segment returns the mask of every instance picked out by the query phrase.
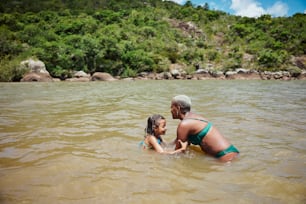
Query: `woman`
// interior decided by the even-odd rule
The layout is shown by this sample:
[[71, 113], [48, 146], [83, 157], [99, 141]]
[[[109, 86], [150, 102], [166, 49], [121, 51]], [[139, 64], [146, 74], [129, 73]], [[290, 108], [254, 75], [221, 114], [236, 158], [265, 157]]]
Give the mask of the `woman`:
[[199, 145], [203, 151], [210, 155], [214, 156], [222, 161], [230, 161], [234, 159], [239, 153], [238, 149], [234, 146], [219, 132], [217, 128], [213, 126], [210, 122], [201, 116], [197, 114], [191, 112], [191, 101], [189, 97], [185, 95], [178, 95], [173, 98], [171, 102], [171, 108], [172, 118], [181, 120], [177, 128], [176, 149], [180, 149], [180, 143], [177, 141], [181, 141], [183, 142], [187, 141], [195, 145]]

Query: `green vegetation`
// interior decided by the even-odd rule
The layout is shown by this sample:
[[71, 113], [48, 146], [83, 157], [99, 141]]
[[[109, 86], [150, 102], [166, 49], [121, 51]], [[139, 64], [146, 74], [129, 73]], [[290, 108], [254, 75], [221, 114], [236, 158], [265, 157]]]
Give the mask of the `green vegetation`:
[[[252, 18], [233, 16], [220, 11], [209, 10], [209, 4], [196, 7], [189, 1], [183, 6], [169, 1], [155, 0], [138, 1], [134, 0], [44, 0], [18, 0], [12, 1], [0, 0], [0, 81], [10, 81], [19, 80], [23, 72], [19, 69], [17, 63], [30, 57], [38, 58], [46, 64], [47, 69], [53, 77], [60, 77], [69, 75], [73, 71], [82, 70], [89, 73], [99, 72], [107, 72], [113, 75], [119, 75], [123, 77], [134, 76], [141, 72], [156, 72], [167, 71], [171, 63], [177, 63], [185, 65], [186, 69], [191, 70], [195, 65], [203, 67], [211, 63], [215, 68], [223, 71], [242, 67], [260, 70], [288, 70], [299, 71], [297, 67], [293, 67], [290, 63], [291, 56], [306, 55], [306, 14], [296, 14], [291, 17], [285, 17], [273, 18], [267, 14], [256, 19]], [[244, 57], [245, 55], [252, 56], [247, 61]]]

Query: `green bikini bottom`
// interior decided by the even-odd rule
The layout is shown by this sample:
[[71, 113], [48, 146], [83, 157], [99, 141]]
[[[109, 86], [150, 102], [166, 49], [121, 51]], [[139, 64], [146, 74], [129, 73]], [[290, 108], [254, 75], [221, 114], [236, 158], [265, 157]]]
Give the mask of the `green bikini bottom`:
[[239, 153], [239, 151], [234, 145], [230, 145], [228, 148], [218, 153], [217, 153], [215, 157], [218, 158], [219, 158], [227, 154], [232, 152], [236, 152]]

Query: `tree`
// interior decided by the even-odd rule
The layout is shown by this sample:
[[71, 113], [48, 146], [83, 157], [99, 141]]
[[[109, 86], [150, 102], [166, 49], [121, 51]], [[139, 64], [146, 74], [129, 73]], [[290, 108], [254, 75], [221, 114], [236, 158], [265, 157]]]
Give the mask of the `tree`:
[[189, 0], [185, 2], [187, 3], [184, 4], [184, 7], [193, 7], [193, 5], [191, 1]]
[[139, 50], [141, 49], [137, 50], [130, 51], [123, 55], [122, 60], [123, 58], [123, 63], [127, 65], [126, 66], [136, 70], [136, 72], [149, 71], [151, 70], [152, 66], [154, 66], [154, 62], [152, 58], [148, 55], [150, 54], [148, 53], [143, 50]]
[[261, 51], [258, 56], [258, 63], [263, 67], [269, 68], [273, 68], [275, 70], [280, 67], [285, 63], [288, 58], [288, 54], [286, 51], [282, 51], [276, 52], [270, 49], [265, 49]]
[[203, 9], [207, 11], [209, 10], [209, 4], [207, 2], [203, 5]]
[[[45, 63], [49, 72], [54, 76], [68, 75], [72, 70], [83, 70], [89, 72], [101, 71], [128, 76], [134, 75], [142, 71], [155, 71], [166, 70], [171, 63], [183, 63], [189, 66], [198, 63], [204, 65], [209, 62], [215, 64], [219, 67], [235, 68], [244, 65], [242, 57], [245, 53], [252, 54], [254, 58], [253, 65], [264, 69], [282, 69], [289, 64], [289, 56], [294, 56], [306, 54], [306, 39], [305, 14], [297, 14], [291, 17], [281, 17], [273, 18], [269, 15], [264, 15], [258, 18], [239, 17], [227, 14], [221, 11], [209, 10], [208, 2], [195, 8], [191, 1], [187, 1], [183, 6], [171, 1], [148, 0], [144, 1], [134, 0], [123, 1], [111, 0], [90, 0], [86, 1], [74, 0], [47, 0], [43, 1], [31, 0], [2, 1], [0, 7], [0, 41], [0, 58], [8, 64], [6, 73], [15, 75], [13, 64], [7, 62], [18, 59], [23, 60], [28, 57], [37, 57]], [[196, 25], [191, 37], [189, 28], [179, 26], [189, 21]], [[19, 77], [5, 77], [9, 79], [16, 79]]]

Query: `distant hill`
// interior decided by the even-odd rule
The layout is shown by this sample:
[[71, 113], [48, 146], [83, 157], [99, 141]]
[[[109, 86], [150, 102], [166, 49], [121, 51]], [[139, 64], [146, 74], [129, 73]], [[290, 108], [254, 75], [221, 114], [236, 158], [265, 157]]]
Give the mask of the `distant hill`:
[[83, 70], [88, 73], [100, 71], [125, 77], [130, 76], [135, 76], [141, 72], [159, 72], [168, 70], [171, 64], [180, 64], [188, 72], [192, 72], [199, 68], [206, 68], [224, 71], [240, 68], [275, 71], [280, 70], [287, 70], [291, 72], [299, 72], [306, 67], [306, 14], [296, 14], [291, 17], [283, 17], [273, 18], [267, 14], [257, 18], [253, 18], [234, 16], [221, 11], [210, 10], [208, 4], [202, 7], [193, 5], [188, 0], [185, 5], [180, 5], [170, 1], [152, 0], [143, 1], [131, 0], [84, 0], [20, 0], [8, 1], [0, 0], [0, 38], [1, 74], [0, 81], [18, 80], [20, 74], [17, 67], [20, 61], [30, 57], [36, 57], [45, 63], [48, 71], [55, 77], [68, 75], [73, 71]]

